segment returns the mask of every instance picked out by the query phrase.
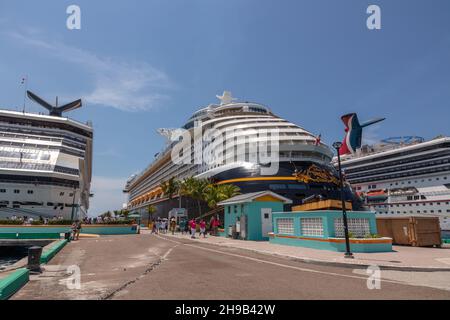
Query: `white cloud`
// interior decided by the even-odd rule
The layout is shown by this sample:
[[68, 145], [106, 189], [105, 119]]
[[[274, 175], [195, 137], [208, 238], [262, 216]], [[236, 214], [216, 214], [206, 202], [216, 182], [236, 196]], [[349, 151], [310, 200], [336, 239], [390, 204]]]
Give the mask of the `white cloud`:
[[39, 37], [39, 32], [35, 30], [31, 31], [27, 29], [26, 33], [14, 32], [7, 32], [8, 35], [22, 44], [41, 50], [45, 51], [46, 55], [51, 55], [60, 60], [80, 66], [83, 70], [91, 76], [93, 83], [93, 89], [89, 92], [81, 94], [87, 103], [113, 107], [125, 111], [138, 111], [152, 109], [168, 98], [164, 91], [173, 87], [169, 78], [164, 72], [144, 62], [133, 62], [133, 63], [121, 61], [107, 57], [100, 57], [89, 51], [66, 45], [63, 43], [55, 41], [46, 41]]
[[123, 189], [126, 183], [127, 178], [113, 178], [101, 176], [93, 176], [91, 188], [91, 191], [94, 195], [90, 202], [90, 207], [88, 211], [88, 215], [93, 217], [108, 211], [118, 210], [122, 209], [122, 205], [126, 203], [127, 195], [123, 193]]

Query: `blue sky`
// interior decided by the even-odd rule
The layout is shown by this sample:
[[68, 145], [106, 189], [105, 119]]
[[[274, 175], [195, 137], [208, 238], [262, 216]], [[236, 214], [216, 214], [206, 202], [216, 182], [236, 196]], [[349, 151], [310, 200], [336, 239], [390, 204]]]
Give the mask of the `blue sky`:
[[[92, 120], [95, 128], [92, 215], [111, 209], [120, 208], [125, 199], [121, 189], [128, 176], [143, 169], [165, 143], [155, 130], [161, 127], [179, 127], [197, 108], [216, 101], [215, 96], [226, 89], [242, 100], [260, 102], [271, 107], [275, 113], [296, 123], [317, 134], [322, 133], [323, 141], [330, 143], [343, 137], [343, 126], [339, 118], [344, 113], [357, 112], [361, 120], [380, 116], [387, 117], [386, 121], [367, 130], [365, 138], [369, 141], [391, 136], [416, 135], [431, 138], [439, 134], [450, 135], [450, 2], [445, 0], [396, 1], [362, 0], [321, 1], [315, 0], [245, 0], [71, 1], [38, 1], [0, 0], [0, 107], [14, 109], [23, 104], [23, 88], [19, 82], [23, 75], [29, 75], [29, 89], [52, 101], [57, 94], [62, 102], [81, 97], [85, 106], [69, 115], [82, 121]], [[366, 9], [372, 3], [381, 7], [382, 30], [368, 30], [366, 26]], [[67, 30], [66, 25], [66, 7], [74, 3], [81, 7], [81, 30]], [[38, 107], [28, 102], [27, 111], [40, 111]]]

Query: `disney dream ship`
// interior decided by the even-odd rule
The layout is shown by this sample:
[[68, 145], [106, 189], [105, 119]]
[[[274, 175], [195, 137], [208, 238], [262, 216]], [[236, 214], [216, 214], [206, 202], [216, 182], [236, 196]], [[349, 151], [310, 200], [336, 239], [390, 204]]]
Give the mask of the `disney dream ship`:
[[[129, 193], [128, 209], [144, 213], [149, 204], [164, 208], [160, 212], [166, 212], [170, 209], [167, 195], [163, 194], [159, 184], [173, 177], [180, 180], [188, 177], [207, 178], [220, 184], [234, 184], [240, 187], [242, 193], [270, 190], [293, 200], [293, 204], [298, 204], [312, 196], [318, 196], [327, 199], [339, 199], [337, 172], [331, 164], [333, 153], [329, 147], [321, 142], [319, 138], [297, 125], [274, 114], [267, 106], [257, 103], [235, 101], [230, 92], [224, 92], [223, 96], [218, 96], [221, 104], [211, 104], [195, 112], [182, 128], [194, 134], [195, 123], [201, 121], [201, 132], [204, 136], [206, 130], [232, 131], [241, 129], [252, 130], [254, 134], [246, 140], [247, 146], [261, 142], [261, 137], [268, 129], [277, 131], [278, 149], [276, 153], [277, 171], [268, 175], [262, 172], [267, 165], [255, 161], [238, 159], [239, 149], [248, 156], [246, 147], [242, 146], [244, 139], [238, 139], [237, 134], [227, 135], [219, 144], [212, 141], [201, 142], [204, 148], [209, 148], [223, 155], [224, 163], [194, 163], [178, 164], [171, 160], [174, 148], [179, 148], [179, 144], [185, 142], [173, 141], [168, 143], [164, 151], [160, 152], [149, 166], [138, 175], [133, 175], [128, 181], [123, 191]], [[195, 158], [195, 146], [194, 144], [184, 156]], [[170, 137], [171, 130], [164, 129], [159, 131]]]
[[85, 216], [89, 203], [92, 168], [92, 152], [93, 130], [91, 124], [84, 124], [62, 116], [62, 113], [81, 107], [81, 99], [62, 106], [53, 106], [29, 91], [27, 93], [29, 98], [49, 110], [49, 115], [45, 115], [5, 110], [0, 110], [0, 218], [15, 216], [24, 216], [36, 218], [40, 216], [49, 218], [61, 216], [66, 219], [81, 217]]
[[389, 138], [371, 146], [365, 145], [361, 147], [361, 135], [364, 124], [360, 125], [356, 114], [350, 114], [342, 117], [347, 133], [340, 151], [342, 166], [346, 179], [361, 198], [368, 209], [375, 211], [380, 215], [401, 214], [421, 214], [439, 216], [442, 230], [450, 230], [450, 138], [441, 136], [426, 142], [422, 137], [413, 136]]

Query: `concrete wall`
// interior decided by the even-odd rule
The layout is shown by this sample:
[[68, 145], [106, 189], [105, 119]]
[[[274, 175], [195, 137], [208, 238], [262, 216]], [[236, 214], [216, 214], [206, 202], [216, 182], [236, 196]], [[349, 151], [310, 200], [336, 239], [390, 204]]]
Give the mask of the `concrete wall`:
[[[306, 247], [316, 249], [328, 250], [345, 252], [345, 238], [336, 238], [334, 223], [335, 218], [342, 218], [342, 211], [308, 211], [300, 212], [296, 212], [278, 212], [273, 214], [273, 221], [274, 231], [270, 238], [270, 242], [280, 244]], [[351, 251], [356, 252], [387, 252], [392, 251], [392, 239], [388, 238], [351, 238], [350, 243]], [[301, 218], [322, 218], [323, 236], [317, 236], [302, 234], [301, 227]], [[355, 212], [351, 211], [346, 214], [348, 218], [365, 218], [369, 220], [369, 227], [371, 235], [377, 233], [375, 212]], [[278, 229], [277, 220], [281, 218], [292, 218], [294, 223], [294, 230], [293, 234], [282, 234]]]

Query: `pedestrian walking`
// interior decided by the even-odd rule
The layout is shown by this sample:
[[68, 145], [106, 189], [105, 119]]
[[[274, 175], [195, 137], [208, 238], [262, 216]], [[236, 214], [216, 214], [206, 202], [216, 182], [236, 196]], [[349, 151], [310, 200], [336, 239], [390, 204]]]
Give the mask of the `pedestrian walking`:
[[190, 234], [190, 223], [186, 218], [185, 223], [185, 230], [186, 234]]
[[152, 234], [156, 234], [158, 233], [157, 224], [155, 220], [153, 220], [152, 223]]
[[81, 231], [82, 227], [82, 223], [81, 220], [76, 220], [76, 224], [75, 239], [73, 240], [79, 240], [79, 235]]
[[187, 230], [186, 229], [186, 225], [187, 225], [186, 221], [183, 217], [180, 221], [179, 226], [182, 236]]
[[204, 219], [201, 219], [200, 224], [200, 232], [199, 236], [200, 238], [203, 233], [203, 237], [206, 238], [206, 223]]
[[190, 221], [191, 237], [191, 238], [195, 239], [196, 227], [196, 222], [194, 218]]
[[170, 229], [172, 233], [172, 235], [174, 235], [176, 227], [176, 220], [173, 216], [170, 221]]
[[74, 221], [71, 226], [71, 239], [74, 240], [75, 240], [76, 231], [77, 227], [76, 221]]

